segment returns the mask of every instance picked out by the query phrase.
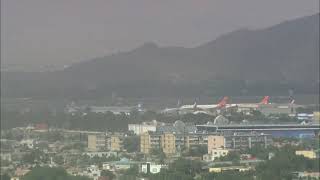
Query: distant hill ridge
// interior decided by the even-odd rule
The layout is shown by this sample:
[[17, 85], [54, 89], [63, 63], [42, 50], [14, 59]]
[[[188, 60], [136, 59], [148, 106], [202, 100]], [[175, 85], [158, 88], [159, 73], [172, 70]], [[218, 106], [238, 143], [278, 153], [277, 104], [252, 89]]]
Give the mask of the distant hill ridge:
[[[234, 81], [232, 80], [255, 81], [306, 82], [319, 83], [319, 14], [288, 21], [268, 28], [256, 30], [240, 30], [226, 34], [210, 42], [194, 48], [170, 47], [159, 47], [153, 43], [146, 43], [142, 46], [133, 50], [74, 64], [62, 71], [34, 73], [2, 72], [2, 88], [4, 96], [26, 95], [49, 95], [47, 91], [52, 91], [54, 95], [62, 95], [66, 96], [93, 93], [102, 94], [121, 89], [130, 89], [134, 94], [141, 86], [157, 88], [173, 85], [184, 85], [201, 81], [213, 80]], [[151, 91], [149, 95], [165, 92], [167, 90]]]

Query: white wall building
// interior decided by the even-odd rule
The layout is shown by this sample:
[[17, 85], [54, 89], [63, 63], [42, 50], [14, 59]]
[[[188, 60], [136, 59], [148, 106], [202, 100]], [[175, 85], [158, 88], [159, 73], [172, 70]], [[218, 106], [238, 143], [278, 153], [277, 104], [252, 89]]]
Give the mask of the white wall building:
[[141, 134], [149, 131], [154, 132], [156, 131], [156, 125], [154, 124], [128, 124], [128, 129], [129, 131], [133, 131], [135, 133], [133, 134], [139, 135]]
[[148, 162], [141, 165], [141, 172], [146, 174], [149, 173], [155, 174], [160, 172], [162, 168], [164, 168], [167, 166], [159, 164], [153, 164]]
[[115, 157], [117, 156], [117, 152], [107, 151], [109, 152], [86, 152], [82, 154], [89, 156], [90, 158], [97, 157], [102, 157], [107, 156], [105, 157], [115, 156]]
[[99, 180], [98, 179], [101, 175], [101, 171], [100, 171], [98, 166], [94, 165], [90, 165], [92, 166], [87, 167], [86, 171], [82, 174], [85, 176], [87, 176], [95, 180]]
[[207, 154], [203, 156], [203, 160], [207, 162], [213, 161], [218, 158], [225, 156], [229, 153], [229, 150], [227, 149], [212, 149], [210, 154]]
[[21, 140], [20, 144], [29, 148], [29, 149], [33, 149], [35, 144], [35, 140], [31, 139], [24, 139], [26, 140]]

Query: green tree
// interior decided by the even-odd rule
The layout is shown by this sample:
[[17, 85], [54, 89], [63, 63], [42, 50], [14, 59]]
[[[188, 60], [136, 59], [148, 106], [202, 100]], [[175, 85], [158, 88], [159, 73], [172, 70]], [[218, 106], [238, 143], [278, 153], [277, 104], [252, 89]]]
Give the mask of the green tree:
[[36, 167], [26, 174], [22, 179], [23, 180], [89, 180], [89, 178], [76, 176], [72, 176], [67, 173], [64, 169], [60, 168], [39, 167]]
[[197, 174], [201, 172], [202, 163], [198, 161], [189, 160], [180, 158], [181, 159], [179, 159], [175, 161], [171, 164], [169, 165], [169, 169], [173, 170], [174, 171], [180, 172], [190, 176], [193, 177]]
[[130, 137], [126, 137], [123, 142], [124, 147], [127, 151], [127, 152], [131, 153], [129, 152], [139, 152], [140, 139], [139, 136], [128, 136]]
[[182, 172], [172, 170], [168, 169], [170, 170], [163, 169], [165, 170], [161, 170], [161, 172], [157, 174], [150, 174], [149, 176], [150, 180], [193, 180], [193, 177]]
[[193, 156], [201, 156], [201, 158], [204, 154], [208, 154], [207, 153], [208, 148], [207, 145], [200, 145], [190, 148], [188, 155]]
[[116, 177], [113, 172], [112, 172], [108, 170], [102, 170], [101, 172], [101, 176], [108, 177], [108, 179], [112, 180], [113, 179]]
[[232, 161], [234, 165], [235, 164], [238, 164], [240, 160], [240, 156], [239, 152], [232, 151], [230, 152], [225, 156], [220, 157], [219, 160], [224, 161]]
[[4, 174], [0, 176], [0, 180], [10, 180], [11, 179], [9, 175], [5, 174]]

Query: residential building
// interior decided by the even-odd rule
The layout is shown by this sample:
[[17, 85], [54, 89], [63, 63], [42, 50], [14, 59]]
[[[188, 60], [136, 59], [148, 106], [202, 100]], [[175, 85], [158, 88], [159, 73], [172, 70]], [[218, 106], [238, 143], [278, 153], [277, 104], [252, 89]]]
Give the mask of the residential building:
[[111, 135], [110, 138], [110, 150], [113, 151], [121, 151], [123, 148], [123, 137], [125, 136], [114, 134], [116, 135]]
[[117, 152], [107, 151], [109, 152], [86, 152], [82, 154], [89, 156], [90, 158], [97, 157], [108, 157], [112, 156], [116, 157], [117, 156]]
[[167, 166], [159, 164], [155, 164], [148, 162], [146, 163], [141, 164], [141, 172], [146, 174], [149, 173], [155, 174], [160, 172], [162, 168], [164, 168]]
[[35, 144], [36, 144], [36, 141], [33, 139], [23, 139], [25, 140], [21, 140], [20, 145], [28, 147], [29, 149], [33, 149]]
[[320, 122], [320, 112], [318, 111], [314, 112], [313, 113], [313, 118], [315, 123], [319, 124]]
[[88, 150], [91, 151], [97, 151], [102, 150], [106, 148], [106, 135], [104, 134], [89, 134], [88, 137]]
[[155, 132], [157, 127], [156, 124], [156, 123], [149, 124], [145, 123], [141, 124], [128, 124], [128, 129], [129, 131], [133, 131], [135, 133], [133, 134], [139, 135], [146, 132]]
[[119, 161], [114, 161], [106, 163], [103, 164], [103, 169], [105, 169], [113, 171], [124, 170], [128, 169], [134, 165], [137, 165], [141, 162], [130, 161], [129, 159], [123, 158]]
[[267, 134], [249, 133], [234, 133], [236, 134], [228, 135], [224, 135], [225, 141], [224, 139], [225, 144], [225, 148], [232, 149], [244, 149], [251, 148], [254, 146], [260, 145], [264, 147], [266, 147], [272, 143], [271, 135]]
[[293, 172], [292, 174], [294, 177], [294, 179], [304, 180], [315, 179], [319, 179], [320, 177], [320, 172]]
[[208, 144], [207, 142], [208, 146], [208, 154], [211, 154], [211, 151], [215, 149], [222, 148], [226, 147], [225, 146], [225, 137], [223, 136], [215, 136], [211, 135], [209, 136], [208, 137], [208, 142], [207, 140]]
[[144, 153], [145, 154], [149, 154], [151, 151], [151, 149], [158, 149], [162, 148], [161, 143], [161, 134], [157, 133], [150, 132], [146, 132], [140, 135], [140, 152]]
[[203, 160], [208, 162], [213, 161], [218, 158], [225, 156], [229, 153], [229, 150], [227, 149], [211, 149], [210, 153], [207, 154], [203, 156]]
[[227, 167], [215, 167], [209, 168], [209, 172], [219, 173], [225, 171], [236, 171], [243, 172], [252, 170], [252, 169], [249, 165], [248, 167], [246, 166], [229, 166]]
[[301, 155], [307, 158], [311, 159], [315, 159], [317, 156], [315, 151], [311, 150], [297, 150], [299, 151], [295, 151], [296, 156], [297, 155]]
[[[140, 152], [144, 153], [145, 154], [149, 154], [151, 151], [151, 149], [162, 149], [163, 152], [168, 155], [176, 153], [176, 137], [174, 134], [168, 133], [158, 133], [146, 132], [140, 135]], [[184, 144], [184, 139], [183, 142]]]
[[101, 171], [98, 166], [94, 165], [90, 165], [92, 166], [87, 167], [86, 171], [82, 174], [86, 176], [87, 176], [95, 180], [99, 180], [98, 179], [101, 175]]
[[149, 154], [151, 149], [151, 141], [150, 134], [147, 132], [143, 133], [140, 136], [140, 152], [144, 153], [145, 154]]
[[176, 152], [176, 145], [175, 140], [176, 138], [174, 134], [169, 133], [165, 133], [161, 135], [161, 146], [163, 151], [166, 155], [175, 154]]

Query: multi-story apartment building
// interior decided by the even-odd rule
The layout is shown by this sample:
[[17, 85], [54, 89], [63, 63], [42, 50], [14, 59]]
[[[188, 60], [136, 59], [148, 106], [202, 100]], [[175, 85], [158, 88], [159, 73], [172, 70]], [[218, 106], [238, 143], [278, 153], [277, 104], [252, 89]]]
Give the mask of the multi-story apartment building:
[[210, 154], [212, 150], [219, 149], [243, 149], [250, 148], [257, 145], [261, 145], [266, 147], [271, 144], [271, 140], [270, 135], [264, 134], [248, 133], [223, 135], [215, 134], [192, 133], [180, 134], [182, 133], [158, 132], [147, 132], [140, 135], [140, 150], [142, 153], [149, 154], [151, 149], [161, 149], [166, 154], [173, 154], [177, 152], [180, 152], [185, 149], [189, 149], [194, 146], [203, 145], [208, 145], [208, 154]]
[[218, 158], [228, 155], [229, 151], [228, 149], [223, 149], [219, 148], [217, 149], [213, 149], [210, 151], [211, 152], [203, 156], [203, 160], [208, 162], [213, 161]]
[[111, 135], [110, 138], [110, 150], [113, 151], [121, 151], [123, 148], [123, 138], [124, 136], [119, 135], [115, 134], [113, 135]]
[[145, 153], [143, 154], [148, 154], [150, 153], [152, 149], [160, 149], [161, 147], [161, 134], [157, 133], [149, 132], [145, 132], [140, 135], [140, 152]]
[[155, 120], [154, 120], [150, 122], [144, 122], [140, 124], [128, 124], [128, 131], [132, 131], [134, 134], [139, 135], [146, 132], [155, 132], [157, 128], [157, 125], [160, 123]]
[[266, 147], [272, 143], [271, 135], [267, 134], [249, 133], [236, 133], [238, 134], [224, 136], [225, 138], [225, 145], [224, 147], [231, 149], [244, 149], [251, 148], [258, 145]]
[[102, 150], [106, 148], [106, 135], [104, 134], [89, 134], [88, 137], [88, 150], [91, 151], [97, 151]]
[[225, 148], [225, 138], [224, 136], [220, 136], [210, 135], [209, 134], [207, 143], [208, 147], [208, 154], [211, 154], [213, 150], [217, 149], [221, 148], [219, 149], [223, 148], [221, 149]]
[[170, 133], [165, 133], [161, 135], [161, 146], [164, 153], [168, 155], [173, 154], [177, 153], [176, 152], [176, 136], [174, 134]]
[[140, 150], [142, 153], [149, 154], [151, 149], [160, 149], [167, 155], [182, 151], [184, 149], [188, 149], [192, 147], [193, 146], [199, 145], [203, 145], [207, 144], [207, 137], [205, 137], [199, 134], [189, 134], [171, 133], [147, 132], [140, 135]]
[[140, 136], [140, 152], [144, 153], [145, 154], [149, 154], [151, 150], [151, 138], [149, 133], [147, 132], [143, 133]]

